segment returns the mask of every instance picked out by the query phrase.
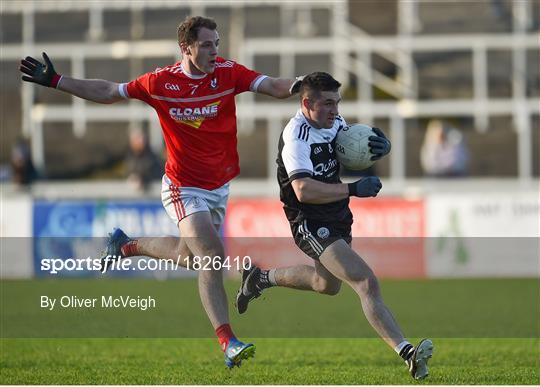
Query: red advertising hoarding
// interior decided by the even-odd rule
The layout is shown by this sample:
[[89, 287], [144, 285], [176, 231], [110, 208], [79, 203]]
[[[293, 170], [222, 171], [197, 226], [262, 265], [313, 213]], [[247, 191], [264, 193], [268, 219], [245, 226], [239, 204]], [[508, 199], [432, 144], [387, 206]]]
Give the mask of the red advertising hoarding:
[[[422, 200], [408, 200], [388, 197], [372, 199], [351, 200], [350, 207], [354, 217], [352, 230], [354, 250], [367, 262], [379, 277], [394, 278], [421, 278], [426, 276], [423, 239], [425, 232], [424, 204]], [[312, 260], [301, 252], [294, 244], [288, 222], [285, 217], [281, 203], [277, 200], [265, 198], [253, 198], [251, 199], [231, 199], [228, 206], [224, 232], [227, 243], [227, 254], [231, 256], [250, 256], [254, 264], [264, 268], [293, 266], [300, 264], [313, 264]]]

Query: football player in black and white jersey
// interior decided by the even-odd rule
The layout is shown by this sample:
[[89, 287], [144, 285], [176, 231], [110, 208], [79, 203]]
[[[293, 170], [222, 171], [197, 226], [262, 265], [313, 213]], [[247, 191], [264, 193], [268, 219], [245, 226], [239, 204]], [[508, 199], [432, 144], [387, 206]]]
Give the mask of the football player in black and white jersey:
[[[339, 91], [340, 83], [327, 73], [317, 72], [304, 77], [300, 86], [301, 107], [282, 132], [279, 143], [278, 164], [278, 180], [280, 187], [280, 197], [297, 246], [306, 254], [314, 260], [315, 266], [301, 265], [285, 268], [262, 270], [254, 266], [242, 274], [242, 283], [237, 296], [237, 308], [240, 313], [245, 313], [250, 300], [259, 297], [264, 288], [279, 286], [334, 295], [339, 292], [343, 280], [359, 295], [364, 314], [379, 336], [404, 359], [414, 379], [424, 379], [428, 374], [427, 363], [432, 354], [433, 345], [430, 339], [424, 339], [415, 347], [405, 339], [392, 314], [383, 301], [377, 279], [368, 265], [351, 247], [351, 228], [353, 217], [348, 205], [350, 197], [375, 197], [383, 186], [377, 176], [369, 176], [349, 184], [342, 184], [339, 177], [339, 164], [336, 157], [335, 144], [336, 134], [347, 124], [337, 111], [341, 97]], [[377, 135], [369, 138], [373, 159], [379, 159], [390, 151], [390, 142], [379, 129], [374, 129]]]

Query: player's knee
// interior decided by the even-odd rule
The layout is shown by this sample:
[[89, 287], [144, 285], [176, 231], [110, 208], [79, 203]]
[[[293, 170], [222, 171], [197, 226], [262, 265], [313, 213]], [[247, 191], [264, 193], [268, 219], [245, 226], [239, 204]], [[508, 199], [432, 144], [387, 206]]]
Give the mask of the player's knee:
[[353, 284], [352, 284], [355, 289], [361, 294], [366, 296], [375, 297], [379, 295], [380, 291], [378, 280], [372, 271], [368, 272], [363, 278], [355, 280]]
[[340, 290], [341, 286], [341, 282], [339, 281], [329, 281], [324, 279], [318, 278], [315, 282], [314, 287], [315, 291], [321, 294], [329, 295], [333, 296], [338, 294]]
[[197, 246], [196, 252], [191, 251], [191, 250], [186, 243], [179, 242], [176, 247], [177, 255], [180, 260], [182, 266], [195, 267], [201, 266], [205, 267], [207, 271], [220, 271], [224, 265], [225, 259], [223, 247], [218, 245], [212, 246], [213, 245]]
[[182, 258], [190, 259], [191, 253], [191, 252], [186, 244], [181, 241], [179, 241], [176, 245], [176, 249], [175, 247], [178, 256]]
[[218, 245], [213, 246], [209, 245], [207, 246], [200, 246], [196, 251], [192, 251], [192, 254], [194, 257], [197, 256], [201, 259], [205, 260], [209, 260], [213, 262], [217, 262], [222, 263], [224, 259], [224, 250], [222, 246]]
[[339, 282], [335, 282], [337, 283], [329, 282], [331, 283], [327, 283], [326, 287], [324, 289], [323, 295], [324, 294], [332, 296], [337, 295], [340, 291], [341, 287], [341, 283]]

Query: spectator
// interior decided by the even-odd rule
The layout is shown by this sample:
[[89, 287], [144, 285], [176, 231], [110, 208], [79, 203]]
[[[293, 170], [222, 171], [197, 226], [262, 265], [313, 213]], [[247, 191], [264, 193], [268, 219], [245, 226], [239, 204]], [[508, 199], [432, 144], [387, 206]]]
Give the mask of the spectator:
[[37, 174], [32, 161], [30, 148], [27, 141], [21, 138], [19, 138], [12, 149], [11, 157], [12, 179], [14, 183], [20, 187], [27, 187], [37, 178]]
[[469, 154], [462, 134], [458, 129], [451, 127], [439, 120], [431, 120], [428, 125], [421, 151], [421, 164], [425, 174], [432, 177], [452, 177], [465, 176], [468, 171]]
[[157, 155], [155, 155], [149, 146], [147, 136], [143, 131], [136, 130], [131, 132], [129, 142], [130, 140], [130, 152], [126, 159], [128, 174], [128, 179], [135, 187], [138, 191], [143, 192], [147, 190], [149, 183], [153, 180], [159, 180], [163, 173], [162, 164]]

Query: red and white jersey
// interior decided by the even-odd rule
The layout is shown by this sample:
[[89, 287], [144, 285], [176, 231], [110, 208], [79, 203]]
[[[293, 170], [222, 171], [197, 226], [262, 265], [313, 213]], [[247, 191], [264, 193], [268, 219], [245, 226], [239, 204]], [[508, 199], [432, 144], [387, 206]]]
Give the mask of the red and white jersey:
[[120, 85], [120, 94], [125, 98], [135, 98], [145, 102], [156, 110], [162, 127], [168, 156], [164, 171], [174, 184], [185, 187], [194, 187], [212, 190], [220, 187], [239, 174], [239, 161], [237, 149], [237, 130], [235, 96], [249, 90], [255, 92], [262, 81], [266, 77], [235, 62], [218, 57], [214, 73], [197, 76], [186, 73], [179, 62], [143, 75], [133, 81]]

